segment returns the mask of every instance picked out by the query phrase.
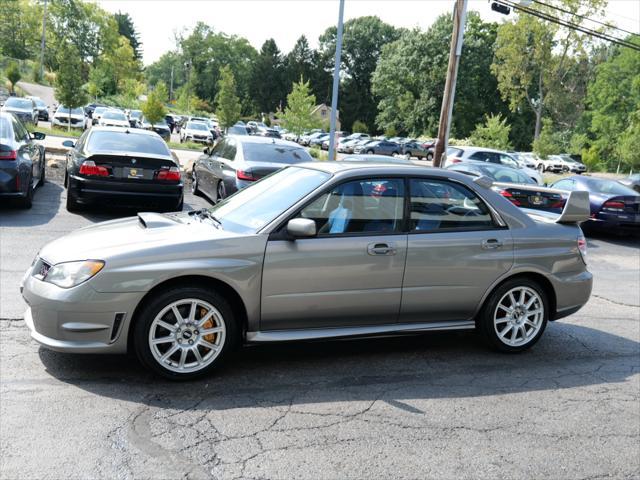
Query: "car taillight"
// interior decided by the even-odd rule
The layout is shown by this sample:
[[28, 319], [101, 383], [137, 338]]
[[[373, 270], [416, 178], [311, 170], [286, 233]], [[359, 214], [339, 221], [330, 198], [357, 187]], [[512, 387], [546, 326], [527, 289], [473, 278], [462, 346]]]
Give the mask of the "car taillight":
[[462, 159], [458, 158], [453, 158], [449, 161], [452, 163], [461, 163], [462, 161]]
[[171, 167], [167, 169], [162, 169], [157, 172], [155, 177], [157, 180], [170, 181], [181, 181], [181, 175], [180, 171], [178, 167]]
[[109, 176], [109, 172], [107, 168], [103, 166], [96, 165], [94, 161], [88, 160], [82, 163], [78, 172], [82, 175], [91, 176], [98, 176], [105, 177]]
[[620, 212], [624, 211], [625, 207], [625, 203], [621, 201], [611, 200], [604, 203], [602, 208], [608, 210]]
[[521, 206], [521, 204], [509, 191], [504, 189], [501, 189], [497, 192], [499, 193], [510, 201], [516, 206]]
[[237, 179], [241, 180], [250, 181], [254, 181], [257, 179], [253, 176], [252, 172], [248, 171], [237, 170], [236, 175]]
[[8, 151], [0, 151], [0, 160], [15, 160], [17, 157], [17, 151], [15, 150], [10, 150]]
[[585, 264], [587, 263], [587, 243], [586, 239], [582, 233], [581, 232], [577, 239], [577, 244], [581, 257]]

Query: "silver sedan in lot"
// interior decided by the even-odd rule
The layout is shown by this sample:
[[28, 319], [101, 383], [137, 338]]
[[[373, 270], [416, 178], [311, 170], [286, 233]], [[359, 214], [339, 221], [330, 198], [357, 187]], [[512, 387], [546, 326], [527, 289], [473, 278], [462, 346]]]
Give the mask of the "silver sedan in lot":
[[122, 353], [133, 349], [145, 366], [170, 379], [188, 379], [210, 372], [239, 344], [395, 334], [458, 329], [477, 329], [493, 349], [516, 353], [536, 344], [548, 323], [579, 310], [589, 299], [593, 279], [586, 267], [586, 244], [578, 223], [588, 217], [588, 202], [584, 192], [572, 192], [561, 214], [521, 210], [491, 189], [491, 181], [445, 170], [405, 165], [325, 162], [295, 165], [278, 171], [208, 209], [176, 214], [140, 213], [137, 217], [115, 220], [80, 229], [43, 247], [24, 276], [21, 291], [29, 307], [24, 317], [34, 339], [46, 347], [65, 352], [92, 353]]

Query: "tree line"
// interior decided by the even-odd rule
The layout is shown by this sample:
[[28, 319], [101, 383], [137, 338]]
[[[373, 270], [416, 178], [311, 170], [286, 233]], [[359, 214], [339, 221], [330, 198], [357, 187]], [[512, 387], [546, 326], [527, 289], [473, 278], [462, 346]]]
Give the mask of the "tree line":
[[[543, 155], [562, 152], [579, 153], [592, 168], [616, 168], [619, 164], [640, 169], [640, 56], [636, 51], [598, 41], [581, 33], [526, 14], [509, 16], [502, 23], [486, 22], [474, 11], [468, 13], [450, 136], [504, 149], [534, 150]], [[216, 111], [222, 102], [245, 117], [257, 117], [272, 112], [285, 112], [293, 84], [306, 85], [304, 92], [291, 97], [330, 103], [336, 26], [329, 27], [317, 40], [317, 48], [312, 48], [303, 34], [288, 53], [282, 52], [273, 39], [267, 39], [258, 51], [244, 37], [222, 33], [201, 22], [175, 35], [175, 47], [143, 70], [140, 43], [134, 26], [127, 14], [110, 15], [96, 5], [75, 0], [50, 0], [45, 63], [49, 71], [58, 72], [66, 43], [71, 43], [81, 62], [79, 73], [89, 96], [96, 98], [117, 96], [120, 104], [130, 102], [158, 84], [169, 100], [181, 111]], [[339, 110], [342, 127], [389, 135], [436, 136], [447, 66], [452, 27], [451, 15], [440, 15], [427, 30], [395, 28], [374, 15], [347, 20], [344, 27]], [[19, 59], [38, 58], [42, 6], [34, 1], [0, 2], [0, 46], [2, 55]], [[580, 25], [586, 18], [602, 16], [607, 0], [550, 0], [541, 8]], [[237, 98], [237, 105], [223, 99], [221, 87]], [[629, 35], [626, 40], [640, 44], [639, 36]]]

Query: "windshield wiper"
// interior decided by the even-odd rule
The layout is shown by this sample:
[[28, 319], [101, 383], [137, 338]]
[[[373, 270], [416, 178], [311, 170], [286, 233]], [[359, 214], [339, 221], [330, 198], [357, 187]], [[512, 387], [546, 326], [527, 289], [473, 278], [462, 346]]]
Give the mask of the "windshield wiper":
[[198, 217], [203, 218], [209, 219], [215, 222], [216, 224], [221, 225], [222, 222], [216, 217], [212, 214], [210, 210], [206, 208], [203, 208], [199, 210], [194, 210], [187, 213], [191, 216], [197, 215]]

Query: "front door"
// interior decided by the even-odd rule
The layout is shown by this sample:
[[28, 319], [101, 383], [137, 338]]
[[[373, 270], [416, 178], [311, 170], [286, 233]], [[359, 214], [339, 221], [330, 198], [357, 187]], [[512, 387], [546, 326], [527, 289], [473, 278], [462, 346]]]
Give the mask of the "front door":
[[404, 201], [404, 180], [400, 178], [373, 178], [346, 182], [325, 192], [304, 208], [296, 216], [313, 219], [317, 224], [317, 237], [293, 240], [274, 239], [269, 241], [266, 249], [263, 273], [261, 310], [261, 330], [293, 329], [390, 324], [397, 322], [401, 299], [401, 288], [407, 250], [407, 235], [402, 232]]
[[462, 184], [442, 179], [416, 178], [409, 181], [411, 199], [407, 261], [404, 280], [400, 323], [467, 320], [471, 319], [487, 288], [511, 268], [513, 261], [513, 244], [510, 230], [499, 225], [484, 202], [473, 192]]

